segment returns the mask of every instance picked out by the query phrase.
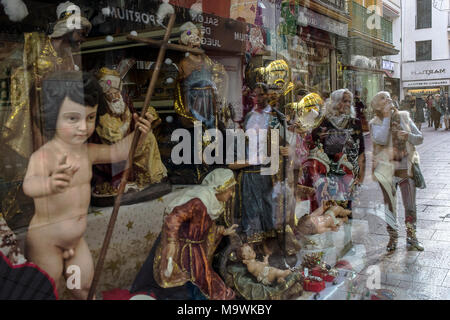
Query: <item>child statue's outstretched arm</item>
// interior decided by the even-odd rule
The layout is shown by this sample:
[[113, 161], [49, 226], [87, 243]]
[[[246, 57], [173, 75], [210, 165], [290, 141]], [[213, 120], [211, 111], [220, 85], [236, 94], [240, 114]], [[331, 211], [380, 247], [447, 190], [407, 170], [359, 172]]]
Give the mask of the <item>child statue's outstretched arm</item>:
[[[127, 136], [122, 140], [116, 143], [111, 145], [99, 144], [90, 144], [89, 152], [93, 164], [112, 163], [120, 162], [121, 161], [125, 161], [128, 157], [134, 136], [136, 130], [135, 130]], [[143, 141], [149, 132], [151, 128], [151, 123], [153, 119], [152, 115], [148, 111], [145, 118], [140, 117], [136, 114], [133, 115], [136, 124], [136, 128], [141, 131], [140, 142], [139, 140], [138, 146]]]

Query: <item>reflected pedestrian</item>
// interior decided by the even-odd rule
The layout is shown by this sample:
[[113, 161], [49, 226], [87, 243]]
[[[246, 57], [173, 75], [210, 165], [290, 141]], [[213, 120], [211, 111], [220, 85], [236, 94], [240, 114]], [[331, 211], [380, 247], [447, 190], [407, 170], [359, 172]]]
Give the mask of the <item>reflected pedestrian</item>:
[[[397, 186], [400, 186], [405, 213], [405, 222], [407, 234], [407, 251], [424, 251], [423, 245], [416, 238], [416, 222], [417, 218], [416, 201], [416, 188], [425, 188], [425, 182], [419, 168], [419, 157], [415, 147], [423, 143], [423, 135], [417, 128], [407, 112], [397, 110], [394, 106], [388, 92], [380, 92], [372, 99], [372, 107], [376, 115], [370, 122], [371, 137], [374, 144], [373, 155], [373, 175], [380, 185], [384, 196], [384, 201], [393, 217], [387, 216], [387, 228], [390, 238], [386, 250], [390, 252], [396, 251], [398, 241], [396, 195]], [[393, 218], [393, 221], [388, 218]]]
[[441, 118], [442, 114], [441, 103], [440, 94], [436, 94], [431, 100], [431, 117], [436, 131], [437, 130], [441, 127]]
[[428, 95], [425, 99], [426, 106], [427, 110], [427, 113], [428, 127], [432, 127], [432, 117], [431, 113], [432, 105], [433, 96], [432, 95]]
[[444, 113], [444, 119], [445, 129], [447, 132], [450, 128], [450, 99], [448, 95], [448, 93], [445, 93], [441, 103], [442, 109]]
[[420, 96], [415, 99], [415, 105], [414, 122], [416, 126], [420, 131], [421, 129], [422, 123], [425, 122], [425, 117], [424, 113], [425, 103], [421, 97]]

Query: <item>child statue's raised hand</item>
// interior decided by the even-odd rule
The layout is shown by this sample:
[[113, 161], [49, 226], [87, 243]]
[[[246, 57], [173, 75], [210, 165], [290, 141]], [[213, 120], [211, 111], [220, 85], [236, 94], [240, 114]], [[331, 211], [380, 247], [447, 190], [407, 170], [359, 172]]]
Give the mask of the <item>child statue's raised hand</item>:
[[61, 193], [65, 191], [70, 185], [70, 183], [74, 175], [79, 169], [79, 165], [74, 164], [72, 165], [67, 164], [67, 154], [64, 154], [58, 161], [57, 167], [50, 177], [50, 187], [51, 193]]

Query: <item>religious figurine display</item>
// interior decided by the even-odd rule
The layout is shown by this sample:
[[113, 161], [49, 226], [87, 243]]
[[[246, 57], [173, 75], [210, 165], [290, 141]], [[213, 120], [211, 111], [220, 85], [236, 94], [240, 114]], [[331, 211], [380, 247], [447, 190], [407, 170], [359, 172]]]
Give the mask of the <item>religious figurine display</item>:
[[302, 257], [301, 269], [305, 270], [309, 270], [307, 272], [313, 276], [321, 279], [327, 282], [333, 282], [339, 273], [336, 268], [333, 268], [329, 265], [323, 262], [323, 252], [316, 252], [314, 253], [307, 254]]
[[[57, 20], [50, 35], [36, 32], [24, 33], [24, 38], [22, 63], [20, 67], [12, 71], [10, 87], [10, 95], [11, 111], [2, 129], [0, 149], [3, 154], [7, 154], [11, 165], [11, 169], [2, 171], [2, 179], [12, 182], [12, 187], [2, 195], [2, 204], [4, 217], [8, 221], [12, 221], [20, 212], [27, 212], [32, 205], [32, 201], [23, 195], [22, 184], [28, 161], [32, 153], [42, 146], [45, 141], [42, 135], [41, 121], [43, 110], [40, 102], [41, 98], [42, 79], [47, 75], [56, 71], [67, 71], [80, 69], [80, 62], [76, 61], [77, 57], [73, 56], [73, 52], [80, 51], [80, 45], [84, 41], [91, 28], [90, 22], [84, 17], [79, 15], [79, 8], [71, 2], [66, 2], [58, 5], [56, 10]], [[73, 24], [69, 29], [68, 19], [79, 19], [79, 24]], [[29, 217], [24, 217], [27, 222]]]
[[68, 23], [68, 19], [74, 16], [77, 6], [68, 1], [57, 6], [56, 12], [58, 20], [53, 28], [53, 32], [48, 36], [38, 33], [24, 33], [23, 66], [15, 70], [11, 78], [11, 98], [12, 112], [2, 131], [3, 142], [24, 158], [29, 158], [32, 152], [40, 147], [43, 142], [39, 128], [30, 131], [37, 123], [42, 110], [39, 104], [39, 91], [42, 86], [42, 79], [47, 75], [56, 71], [80, 70], [80, 66], [76, 62], [72, 53], [79, 50], [82, 43], [92, 27], [89, 21], [85, 17], [79, 16], [80, 22], [79, 27], [75, 23], [71, 29]]
[[[299, 247], [294, 238], [289, 225], [292, 225], [295, 206], [295, 201], [292, 191], [293, 175], [289, 174], [291, 170], [284, 157], [282, 163], [271, 154], [271, 160], [279, 162], [278, 170], [270, 175], [262, 174], [263, 170], [267, 170], [267, 162], [263, 155], [269, 154], [269, 142], [272, 143], [272, 132], [268, 129], [282, 129], [278, 131], [282, 142], [286, 140], [283, 136], [284, 129], [283, 119], [279, 115], [280, 106], [284, 106], [293, 87], [290, 81], [290, 74], [289, 65], [282, 59], [269, 63], [266, 67], [259, 67], [248, 73], [248, 79], [257, 81], [253, 91], [254, 101], [254, 109], [247, 114], [243, 126], [245, 131], [253, 129], [258, 133], [269, 130], [264, 143], [259, 143], [257, 154], [252, 154], [248, 149], [246, 163], [242, 165], [230, 165], [231, 169], [240, 169], [238, 181], [239, 189], [235, 203], [235, 216], [240, 220], [241, 226], [240, 232], [244, 234], [248, 243], [261, 245], [265, 253], [280, 252], [281, 247], [284, 254], [294, 257], [298, 251]], [[284, 156], [283, 151], [280, 147], [280, 153]]]
[[[209, 129], [218, 126], [217, 119], [217, 108], [216, 85], [213, 80], [212, 70], [214, 63], [206, 54], [200, 54], [186, 53], [186, 56], [179, 62], [179, 78], [177, 86], [177, 93], [175, 105], [175, 109], [178, 115], [187, 120], [194, 121], [201, 121], [205, 127]], [[199, 29], [191, 22], [187, 22], [180, 27], [181, 33], [180, 42], [184, 45], [196, 48], [200, 48], [202, 35]]]
[[224, 278], [226, 284], [233, 288], [238, 296], [247, 300], [282, 300], [295, 299], [301, 296], [303, 292], [303, 274], [294, 269], [279, 268], [269, 265], [269, 256], [265, 256], [263, 261], [258, 261], [256, 253], [251, 244], [243, 243], [238, 235], [235, 235], [230, 238], [230, 244], [218, 254], [216, 264], [222, 277]]
[[[96, 74], [105, 96], [106, 104], [99, 107], [99, 115], [98, 122], [95, 132], [100, 143], [111, 145], [120, 141], [132, 131], [132, 105], [123, 93], [122, 87], [124, 78], [129, 69], [134, 65], [134, 61], [125, 60], [119, 66], [118, 71], [104, 67]], [[153, 132], [149, 132], [139, 149], [135, 152], [131, 175], [127, 184], [122, 202], [124, 205], [154, 199], [170, 192], [172, 187], [167, 183], [161, 183], [167, 176], [167, 171], [161, 160], [158, 144]], [[113, 204], [114, 198], [117, 194], [118, 188], [125, 166], [125, 162], [120, 163], [96, 165], [94, 169], [92, 204], [98, 206], [109, 206]], [[149, 107], [148, 111], [152, 116], [154, 125], [159, 119], [155, 108]]]
[[309, 144], [310, 153], [305, 164], [304, 184], [317, 190], [312, 201], [312, 210], [319, 208], [323, 201], [331, 200], [346, 208], [351, 209], [351, 204], [358, 186], [364, 181], [365, 165], [365, 146], [361, 123], [360, 119], [356, 118], [353, 106], [353, 94], [347, 89], [341, 89], [333, 92], [326, 104], [326, 112], [323, 120], [317, 128], [312, 131], [311, 140]]
[[304, 184], [304, 178], [303, 165], [309, 156], [309, 143], [311, 139], [311, 131], [315, 129], [323, 119], [324, 113], [324, 101], [317, 93], [308, 93], [300, 101], [288, 104], [285, 109], [287, 120], [290, 125], [286, 134], [286, 138], [291, 149], [288, 154], [294, 165], [294, 170], [298, 170], [298, 179], [294, 182], [297, 186], [294, 188], [296, 195], [296, 200], [312, 200], [315, 194], [315, 189]]
[[[191, 132], [191, 137], [195, 137], [194, 129], [194, 123], [201, 123], [203, 131], [210, 129], [224, 129], [224, 125], [220, 119], [229, 120], [231, 114], [227, 111], [226, 98], [217, 96], [227, 91], [227, 82], [226, 71], [223, 66], [214, 62], [204, 53], [187, 52], [178, 64], [179, 73], [176, 88], [174, 108], [177, 114], [180, 125]], [[194, 155], [195, 150], [203, 150], [215, 140], [207, 134], [200, 139], [191, 138], [191, 164], [173, 164], [170, 159], [168, 165], [169, 177], [173, 184], [199, 184], [209, 171], [210, 173], [216, 166], [196, 163]], [[196, 49], [200, 48], [202, 35], [197, 26], [188, 21], [179, 28], [182, 32], [180, 39], [182, 45]]]
[[[91, 198], [92, 165], [103, 163], [119, 162], [127, 159], [135, 131], [112, 145], [86, 143], [94, 131], [99, 105], [104, 103], [102, 89], [95, 78], [90, 74], [74, 71], [56, 72], [44, 79], [42, 84], [43, 130], [47, 143], [31, 155], [23, 185], [25, 194], [34, 199], [35, 211], [26, 236], [26, 257], [46, 272], [55, 282], [57, 286], [61, 284], [62, 277], [68, 277], [68, 267], [72, 265], [80, 266], [80, 286], [70, 291], [76, 299], [86, 299], [92, 280], [94, 269], [91, 253], [83, 237], [87, 223], [87, 214]], [[146, 117], [150, 120], [133, 115], [136, 128], [141, 131], [141, 140], [137, 143], [141, 145], [150, 129], [151, 115], [147, 112]]]
[[132, 286], [131, 292], [153, 291], [159, 299], [186, 299], [193, 298], [189, 282], [195, 286], [201, 296], [213, 300], [229, 300], [235, 297], [233, 290], [227, 286], [217, 273], [213, 270], [211, 262], [214, 253], [221, 240], [225, 236], [234, 234], [237, 225], [233, 225], [228, 228], [216, 224], [216, 220], [222, 215], [225, 209], [225, 202], [231, 198], [236, 183], [233, 172], [228, 169], [216, 169], [205, 177], [201, 185], [192, 187], [182, 191], [179, 196], [169, 204], [168, 209], [169, 214], [164, 218], [163, 228], [148, 257]]
[[320, 123], [323, 119], [325, 113], [324, 106], [324, 102], [322, 98], [316, 93], [309, 93], [302, 97], [302, 98], [299, 102], [295, 102], [287, 106], [286, 111], [289, 120], [295, 123], [296, 132], [301, 133], [307, 133], [316, 128]]
[[[284, 59], [279, 59], [271, 62], [266, 66], [255, 69], [256, 75], [256, 81], [263, 82], [267, 84], [269, 88], [276, 89], [278, 94], [279, 98], [287, 96], [294, 88], [294, 84], [290, 80], [290, 69], [288, 64]], [[284, 108], [284, 103], [282, 103]]]
[[[275, 204], [272, 200], [273, 190], [273, 180], [271, 175], [265, 175], [261, 174], [261, 170], [267, 169], [267, 165], [263, 163], [263, 155], [267, 156], [268, 144], [266, 138], [260, 142], [255, 154], [250, 154], [249, 148], [246, 149], [246, 160], [244, 164], [230, 164], [229, 167], [234, 170], [240, 170], [238, 176], [238, 191], [236, 197], [234, 215], [240, 222], [240, 231], [245, 237], [245, 241], [252, 244], [259, 243], [263, 243], [268, 238], [275, 238], [277, 235], [275, 213]], [[255, 106], [252, 111], [247, 114], [244, 124], [244, 130], [249, 130], [253, 129], [258, 135], [261, 130], [269, 130], [273, 117], [271, 113], [272, 109], [268, 102], [268, 87], [263, 83], [258, 83], [253, 90], [253, 94], [255, 98]], [[266, 249], [266, 255], [270, 252]]]
[[351, 211], [343, 208], [339, 206], [334, 206], [327, 209], [323, 206], [314, 211], [313, 213], [303, 216], [298, 222], [297, 228], [296, 230], [303, 235], [309, 235], [320, 234], [331, 231], [337, 231], [342, 224], [348, 221], [348, 216], [351, 216]]
[[252, 247], [248, 244], [244, 244], [238, 251], [238, 255], [242, 261], [243, 264], [245, 264], [248, 270], [258, 281], [265, 285], [271, 285], [275, 282], [280, 283], [284, 283], [286, 282], [285, 278], [292, 273], [290, 270], [283, 270], [269, 266], [269, 255], [264, 256], [264, 261], [260, 261], [256, 260], [256, 254]]

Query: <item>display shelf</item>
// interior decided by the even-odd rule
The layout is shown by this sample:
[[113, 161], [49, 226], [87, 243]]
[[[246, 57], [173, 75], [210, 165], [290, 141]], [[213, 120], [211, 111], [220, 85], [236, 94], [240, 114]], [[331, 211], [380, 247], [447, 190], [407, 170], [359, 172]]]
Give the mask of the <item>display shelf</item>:
[[[171, 114], [175, 113], [175, 112], [174, 108], [173, 110], [174, 100], [155, 100], [150, 102], [150, 105], [155, 108], [159, 115], [160, 114]], [[141, 110], [143, 106], [144, 101], [140, 100], [138, 101], [133, 102], [133, 105], [136, 110]]]
[[[174, 100], [152, 100], [150, 103], [151, 106], [157, 108], [168, 107], [172, 107], [174, 104]], [[133, 106], [137, 109], [139, 109], [143, 107], [144, 102], [143, 100], [133, 101]]]

